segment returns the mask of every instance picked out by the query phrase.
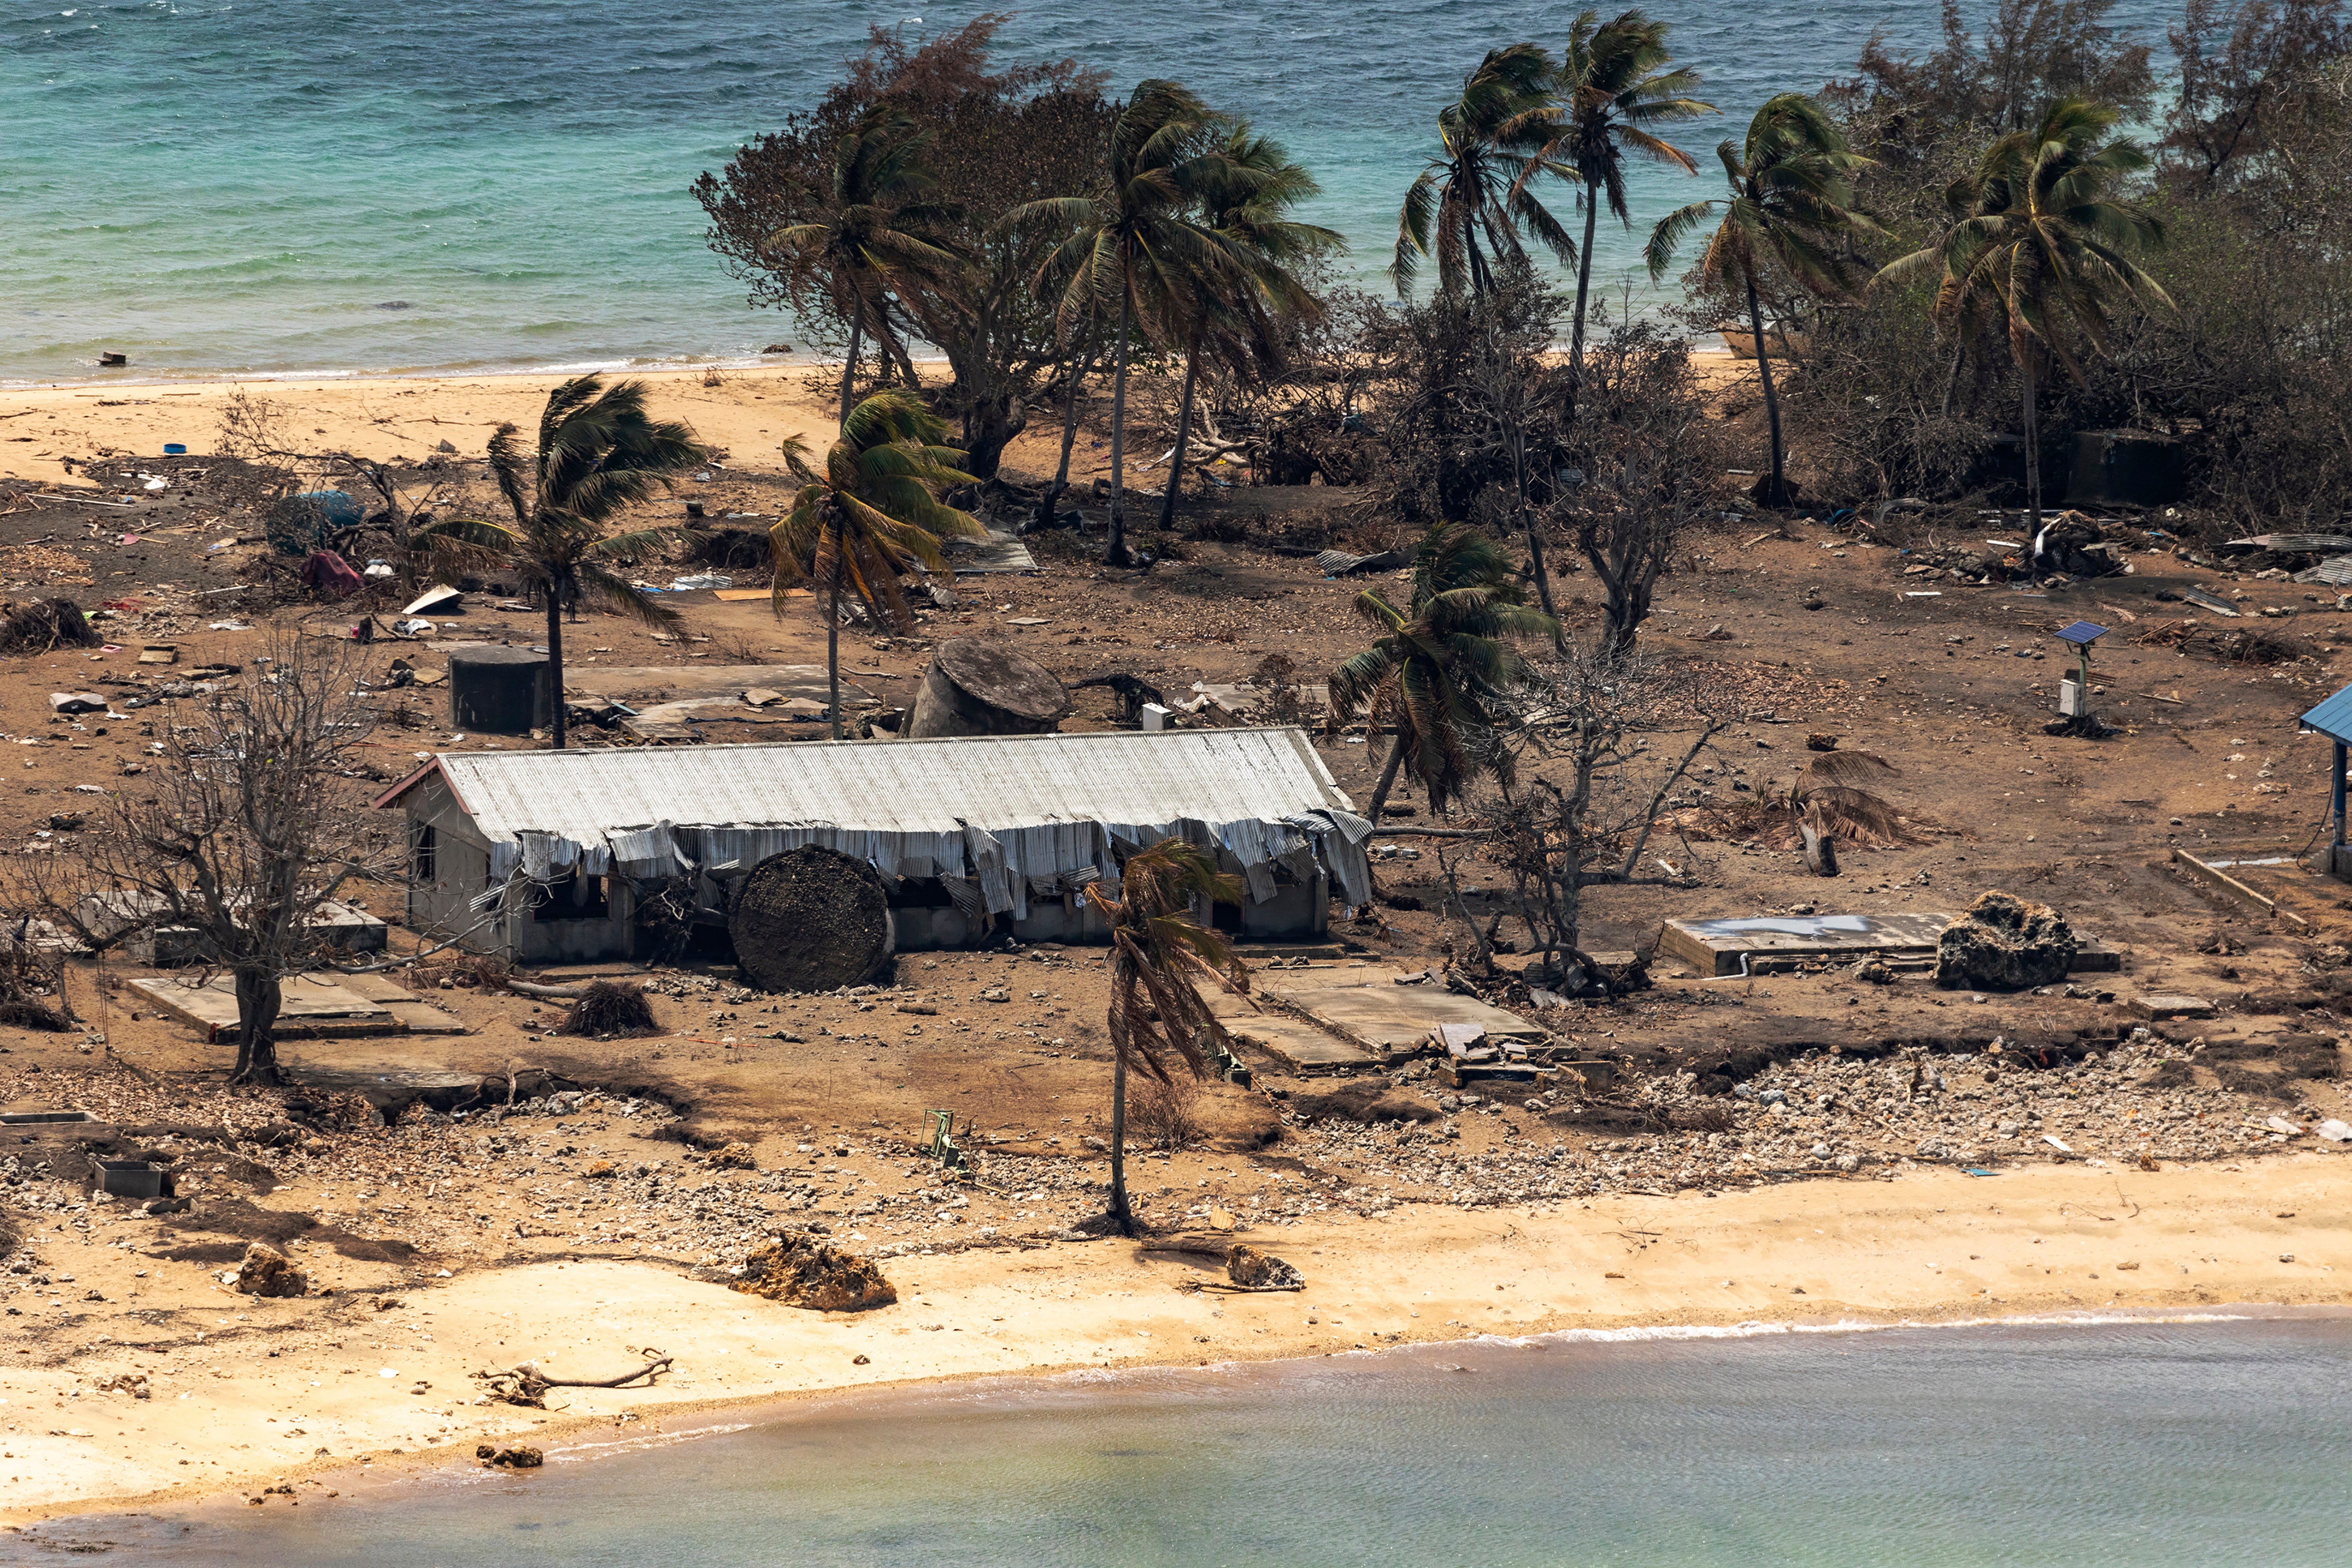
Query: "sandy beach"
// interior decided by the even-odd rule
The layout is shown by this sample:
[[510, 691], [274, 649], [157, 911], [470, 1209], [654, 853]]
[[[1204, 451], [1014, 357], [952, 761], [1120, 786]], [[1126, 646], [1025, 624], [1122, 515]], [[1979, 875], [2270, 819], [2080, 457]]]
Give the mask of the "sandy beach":
[[[491, 432], [503, 421], [533, 431], [549, 392], [569, 376], [536, 374], [86, 384], [0, 389], [0, 477], [63, 484], [75, 477], [60, 459], [98, 454], [160, 458], [166, 443], [184, 445], [191, 458], [217, 452], [222, 412], [236, 395], [276, 405], [289, 445], [306, 452], [340, 452], [404, 467], [426, 461], [447, 445], [461, 458], [478, 458]], [[797, 363], [771, 369], [665, 370], [604, 377], [644, 381], [652, 388], [655, 416], [686, 421], [733, 467], [758, 471], [782, 468], [777, 446], [792, 435], [820, 441], [831, 434], [831, 424], [805, 384], [823, 369]]]
[[[2078, 1165], [2005, 1172], [1986, 1179], [1923, 1168], [1887, 1183], [1818, 1182], [1713, 1196], [1605, 1199], [1540, 1212], [1415, 1207], [1370, 1220], [1262, 1229], [1249, 1238], [1296, 1262], [1309, 1281], [1302, 1294], [1223, 1296], [1183, 1288], [1214, 1276], [1198, 1263], [1108, 1239], [891, 1259], [899, 1305], [859, 1315], [787, 1309], [663, 1267], [607, 1258], [470, 1271], [405, 1286], [291, 1300], [248, 1300], [187, 1268], [155, 1268], [116, 1239], [44, 1249], [59, 1294], [116, 1302], [84, 1321], [95, 1332], [68, 1364], [0, 1366], [0, 1522], [294, 1485], [301, 1501], [352, 1483], [473, 1463], [476, 1444], [587, 1445], [777, 1399], [980, 1376], [1323, 1355], [1477, 1336], [1648, 1328], [1967, 1321], [2053, 1313], [2342, 1303], [2351, 1260], [2339, 1204], [2343, 1155], [2313, 1154], [2151, 1173]], [[613, 1376], [649, 1346], [677, 1360], [656, 1390], [556, 1390], [543, 1413], [481, 1403], [470, 1373], [530, 1359], [564, 1376]], [[151, 1338], [142, 1313], [201, 1312], [213, 1321], [195, 1335]], [[144, 1377], [149, 1398], [104, 1386], [122, 1377]]]

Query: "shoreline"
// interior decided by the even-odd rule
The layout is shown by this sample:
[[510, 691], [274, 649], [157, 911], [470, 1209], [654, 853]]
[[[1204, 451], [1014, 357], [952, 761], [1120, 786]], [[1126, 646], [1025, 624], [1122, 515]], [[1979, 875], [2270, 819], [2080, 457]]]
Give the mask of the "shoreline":
[[[592, 1432], [611, 1429], [605, 1418], [583, 1416], [534, 1436], [551, 1465], [604, 1462], [792, 1420], [858, 1415], [885, 1419], [904, 1415], [909, 1406], [961, 1394], [1046, 1395], [1087, 1384], [1111, 1396], [1148, 1378], [1303, 1367], [1344, 1356], [1371, 1361], [1469, 1346], [1515, 1348], [1575, 1344], [1611, 1345], [1929, 1331], [2098, 1328], [2127, 1324], [2189, 1326], [2352, 1319], [2352, 1302], [2315, 1304], [2236, 1300], [2198, 1306], [2039, 1310], [1977, 1317], [1640, 1325], [1608, 1329], [1563, 1329], [1515, 1337], [1479, 1333], [1361, 1350], [1232, 1358], [1193, 1364], [1149, 1360], [1115, 1367], [1064, 1365], [767, 1394], [671, 1405], [627, 1424], [646, 1429], [596, 1443], [577, 1440]], [[526, 1472], [488, 1469], [459, 1443], [385, 1461], [330, 1460], [278, 1471], [272, 1481], [298, 1480], [325, 1490], [335, 1500], [382, 1502], [402, 1489], [456, 1486], [489, 1475], [510, 1478]], [[0, 1514], [0, 1531], [14, 1532], [38, 1524], [77, 1520], [101, 1528], [108, 1521], [174, 1506], [197, 1514], [251, 1507], [250, 1496], [240, 1487], [208, 1490], [180, 1489]]]
[[[56, 1412], [34, 1409], [23, 1368], [0, 1373], [8, 1415], [39, 1425], [10, 1434], [5, 1525], [159, 1508], [226, 1506], [257, 1487], [299, 1481], [305, 1493], [403, 1485], [473, 1468], [476, 1444], [525, 1442], [564, 1454], [595, 1432], [667, 1441], [772, 1419], [823, 1401], [916, 1398], [977, 1384], [1188, 1371], [1473, 1342], [1611, 1342], [1920, 1328], [2060, 1325], [2132, 1317], [2207, 1321], [2342, 1312], [2349, 1307], [2336, 1229], [2285, 1225], [2299, 1210], [2326, 1215], [2336, 1180], [2326, 1155], [2296, 1154], [2238, 1167], [2174, 1167], [2154, 1175], [2070, 1165], [2011, 1169], [1996, 1183], [1917, 1168], [1891, 1184], [1824, 1181], [1677, 1198], [1620, 1197], [1560, 1210], [1429, 1208], [1360, 1222], [1259, 1227], [1248, 1238], [1300, 1265], [1310, 1283], [1301, 1295], [1218, 1297], [1183, 1290], [1197, 1267], [1118, 1240], [891, 1258], [900, 1305], [874, 1313], [824, 1315], [780, 1306], [669, 1271], [603, 1259], [476, 1270], [403, 1286], [400, 1320], [320, 1328], [324, 1300], [218, 1302], [289, 1321], [251, 1343], [228, 1389], [157, 1369], [154, 1400], [65, 1389], [148, 1356], [103, 1344], [40, 1377], [71, 1421], [143, 1416], [140, 1433], [36, 1438]], [[467, 1372], [530, 1358], [590, 1375], [620, 1352], [593, 1327], [605, 1315], [679, 1356], [679, 1372], [655, 1391], [567, 1390], [568, 1405], [544, 1413], [467, 1405], [453, 1429], [419, 1443], [409, 1437], [423, 1413], [398, 1382], [349, 1376], [331, 1393], [308, 1393], [381, 1359], [425, 1365], [417, 1379], [472, 1394]], [[267, 1426], [290, 1420], [305, 1440], [335, 1439], [327, 1454], [254, 1454]], [[450, 1348], [344, 1349], [368, 1331], [414, 1340], [425, 1321]], [[162, 1473], [167, 1450], [215, 1473], [178, 1482]], [[48, 1495], [26, 1495], [27, 1462]]]

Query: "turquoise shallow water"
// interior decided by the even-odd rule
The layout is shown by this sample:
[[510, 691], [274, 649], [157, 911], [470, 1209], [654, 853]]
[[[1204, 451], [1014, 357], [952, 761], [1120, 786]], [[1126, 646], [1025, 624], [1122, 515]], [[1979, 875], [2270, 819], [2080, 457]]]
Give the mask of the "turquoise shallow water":
[[[857, 0], [152, 0], [144, 4], [0, 3], [0, 382], [89, 377], [101, 348], [129, 352], [135, 374], [541, 367], [750, 355], [792, 330], [780, 316], [751, 311], [705, 247], [689, 183], [754, 132], [814, 102], [871, 24], [950, 26], [976, 12]], [[1574, 10], [1507, 0], [1376, 0], [1274, 9], [1238, 0], [1163, 6], [1133, 0], [1039, 0], [1018, 7], [1004, 47], [1019, 58], [1074, 54], [1111, 72], [1119, 91], [1145, 75], [1171, 75], [1284, 137], [1327, 186], [1317, 217], [1349, 235], [1365, 281], [1384, 263], [1397, 200], [1426, 152], [1435, 110], [1486, 47], [1525, 37], [1552, 43]], [[1685, 56], [1703, 67], [1726, 121], [1696, 126], [1685, 143], [1701, 154], [1773, 90], [1813, 88], [1847, 68], [1873, 26], [1899, 39], [1929, 39], [1937, 11], [1927, 0], [1764, 0], [1736, 7], [1661, 0]], [[1644, 222], [1690, 198], [1698, 183], [1645, 171], [1634, 188]], [[1615, 233], [1598, 258], [1601, 277], [1623, 279], [1639, 238]], [[2178, 8], [2124, 0], [2124, 12], [2152, 19]]]
[[58, 1545], [111, 1543], [105, 1563], [380, 1568], [505, 1568], [557, 1562], [583, 1568], [837, 1568], [1274, 1565], [1413, 1568], [1587, 1565], [2104, 1565], [2151, 1568], [2343, 1563], [2352, 1537], [2352, 1426], [2343, 1415], [2352, 1320], [1910, 1329], [1709, 1339], [1474, 1344], [1258, 1367], [992, 1384], [833, 1407], [692, 1441], [560, 1453], [538, 1474], [429, 1478], [331, 1502], [65, 1522], [0, 1545], [0, 1562], [56, 1562]]

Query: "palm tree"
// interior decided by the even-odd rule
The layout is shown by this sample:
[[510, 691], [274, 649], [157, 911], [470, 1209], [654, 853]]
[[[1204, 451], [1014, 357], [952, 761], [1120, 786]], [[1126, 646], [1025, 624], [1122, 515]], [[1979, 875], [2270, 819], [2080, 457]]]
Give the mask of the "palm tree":
[[940, 552], [939, 535], [981, 536], [985, 531], [977, 519], [938, 500], [940, 488], [974, 480], [953, 466], [963, 454], [945, 445], [946, 425], [908, 391], [892, 388], [869, 396], [850, 412], [820, 469], [810, 463], [806, 444], [797, 436], [782, 444], [788, 466], [801, 484], [791, 510], [771, 530], [771, 552], [776, 570], [772, 607], [782, 617], [786, 590], [807, 574], [827, 584], [827, 659], [832, 739], [842, 738], [838, 646], [840, 601], [845, 586], [885, 624], [903, 624], [908, 616], [897, 577], [919, 565], [936, 571], [950, 570]]
[[1580, 201], [1586, 220], [1578, 267], [1570, 367], [1571, 396], [1580, 382], [1593, 244], [1601, 206], [1605, 203], [1612, 216], [1631, 226], [1625, 192], [1625, 159], [1630, 153], [1696, 174], [1696, 164], [1689, 155], [1654, 133], [1651, 127], [1715, 112], [1714, 106], [1685, 95], [1700, 81], [1693, 68], [1664, 68], [1674, 58], [1666, 42], [1669, 25], [1633, 9], [1604, 23], [1590, 9], [1577, 16], [1555, 79], [1552, 103], [1534, 115], [1546, 132], [1537, 163], [1518, 177], [1521, 185], [1544, 170], [1562, 172], [1580, 183]]
[[1547, 128], [1542, 121], [1550, 61], [1541, 47], [1525, 43], [1490, 51], [1465, 80], [1462, 94], [1438, 113], [1441, 151], [1414, 179], [1401, 206], [1397, 241], [1389, 274], [1401, 297], [1411, 296], [1423, 258], [1435, 256], [1442, 292], [1457, 296], [1466, 281], [1473, 294], [1483, 296], [1495, 286], [1492, 256], [1524, 262], [1523, 227], [1568, 266], [1578, 259], [1573, 239], [1529, 188], [1533, 174], [1567, 172], [1549, 163], [1541, 151]]
[[1559, 623], [1526, 605], [1507, 556], [1496, 542], [1470, 526], [1439, 523], [1420, 542], [1408, 607], [1399, 608], [1376, 589], [1359, 595], [1355, 607], [1378, 633], [1372, 647], [1350, 658], [1328, 678], [1331, 723], [1368, 710], [1372, 730], [1393, 729], [1391, 753], [1371, 799], [1368, 815], [1377, 826], [1400, 767], [1426, 789], [1433, 811], [1441, 810], [1481, 773], [1493, 772], [1507, 784], [1513, 776], [1510, 757], [1499, 744], [1494, 704], [1525, 679], [1527, 668], [1515, 642], [1560, 637]]
[[1055, 277], [1065, 279], [1058, 315], [1066, 340], [1079, 321], [1108, 319], [1116, 310], [1108, 564], [1129, 565], [1124, 522], [1124, 421], [1130, 337], [1139, 328], [1152, 342], [1170, 342], [1188, 310], [1187, 302], [1214, 279], [1230, 279], [1238, 269], [1231, 243], [1195, 216], [1195, 194], [1208, 185], [1213, 167], [1223, 162], [1223, 119], [1176, 82], [1153, 78], [1139, 83], [1113, 122], [1107, 152], [1105, 185], [1097, 194], [1031, 202], [1005, 216], [1004, 224], [1043, 221], [1060, 224], [1071, 233], [1039, 268], [1038, 283]]
[[2037, 395], [2043, 365], [2053, 361], [2079, 382], [2083, 372], [2072, 341], [2076, 334], [2103, 351], [2111, 311], [2118, 302], [2149, 300], [2171, 309], [2169, 295], [2126, 253], [2163, 245], [2165, 226], [2151, 212], [2111, 194], [2123, 179], [2148, 166], [2147, 154], [2127, 139], [2101, 142], [2120, 117], [2115, 108], [2070, 98], [2053, 105], [2038, 128], [2006, 134], [1986, 151], [1976, 172], [1947, 188], [1947, 204], [1959, 217], [1937, 244], [1889, 264], [1877, 277], [1896, 281], [1939, 265], [1943, 271], [1933, 310], [1939, 324], [1958, 334], [1978, 321], [2001, 321], [2022, 381], [2022, 416], [2030, 527], [2038, 537], [2042, 516]]
[[425, 538], [504, 557], [544, 600], [553, 688], [552, 745], [561, 750], [566, 742], [562, 614], [587, 603], [660, 626], [676, 622], [677, 613], [636, 589], [621, 569], [686, 531], [665, 526], [607, 536], [604, 527], [625, 507], [645, 502], [674, 475], [705, 462], [708, 455], [684, 423], [653, 420], [646, 411], [646, 387], [631, 380], [606, 387], [592, 374], [568, 381], [552, 391], [542, 415], [535, 453], [526, 453], [517, 441], [518, 426], [501, 423], [488, 444], [488, 465], [513, 515], [513, 524], [459, 520], [428, 524], [417, 531]]
[[1770, 505], [1781, 505], [1788, 500], [1780, 406], [1772, 376], [1757, 279], [1765, 256], [1776, 258], [1796, 283], [1818, 296], [1850, 298], [1848, 253], [1832, 242], [1856, 234], [1885, 235], [1878, 224], [1853, 208], [1853, 175], [1872, 162], [1848, 151], [1842, 133], [1811, 97], [1790, 92], [1770, 99], [1753, 117], [1743, 147], [1725, 140], [1717, 150], [1731, 190], [1730, 197], [1688, 205], [1658, 223], [1645, 252], [1652, 279], [1664, 277], [1685, 237], [1720, 206], [1724, 213], [1699, 262], [1702, 275], [1718, 286], [1742, 289], [1755, 342], [1770, 438]]
[[850, 321], [851, 332], [841, 381], [840, 416], [845, 425], [849, 416], [854, 376], [865, 331], [874, 332], [887, 363], [895, 361], [907, 385], [917, 384], [911, 360], [888, 326], [888, 295], [894, 280], [902, 274], [939, 275], [956, 265], [954, 254], [922, 235], [923, 227], [947, 216], [936, 203], [937, 183], [920, 162], [931, 134], [918, 131], [907, 116], [877, 110], [844, 135], [835, 148], [825, 217], [777, 229], [767, 241], [794, 268], [820, 276], [835, 305]]
[[1197, 1079], [1208, 1076], [1209, 1044], [1231, 1051], [1230, 1036], [1199, 993], [1198, 981], [1205, 979], [1246, 993], [1248, 972], [1223, 937], [1194, 917], [1194, 907], [1242, 897], [1241, 878], [1219, 872], [1205, 851], [1172, 837], [1129, 857], [1120, 870], [1120, 898], [1114, 901], [1091, 883], [1085, 897], [1110, 928], [1112, 990], [1107, 1022], [1113, 1049], [1110, 1215], [1124, 1235], [1137, 1230], [1123, 1176], [1127, 1079], [1130, 1065], [1162, 1083], [1171, 1083], [1179, 1066]]
[[1322, 306], [1290, 268], [1312, 256], [1344, 247], [1344, 238], [1334, 230], [1290, 220], [1286, 212], [1320, 189], [1310, 174], [1271, 139], [1237, 124], [1229, 132], [1222, 159], [1202, 164], [1197, 194], [1204, 221], [1229, 241], [1243, 274], [1230, 289], [1199, 289], [1189, 299], [1186, 363], [1176, 439], [1160, 514], [1160, 528], [1172, 528], [1191, 433], [1204, 339], [1218, 358], [1245, 374], [1252, 366], [1279, 364], [1278, 318], [1319, 320]]

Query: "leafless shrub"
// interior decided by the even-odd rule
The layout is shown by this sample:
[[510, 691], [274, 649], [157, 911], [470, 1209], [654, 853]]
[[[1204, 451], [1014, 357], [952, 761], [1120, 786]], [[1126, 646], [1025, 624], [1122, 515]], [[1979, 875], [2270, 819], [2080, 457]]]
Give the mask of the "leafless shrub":
[[1167, 1082], [1142, 1076], [1130, 1079], [1128, 1095], [1128, 1125], [1134, 1136], [1149, 1147], [1175, 1152], [1195, 1147], [1204, 1136], [1196, 1113], [1197, 1087], [1184, 1075], [1174, 1075]]

